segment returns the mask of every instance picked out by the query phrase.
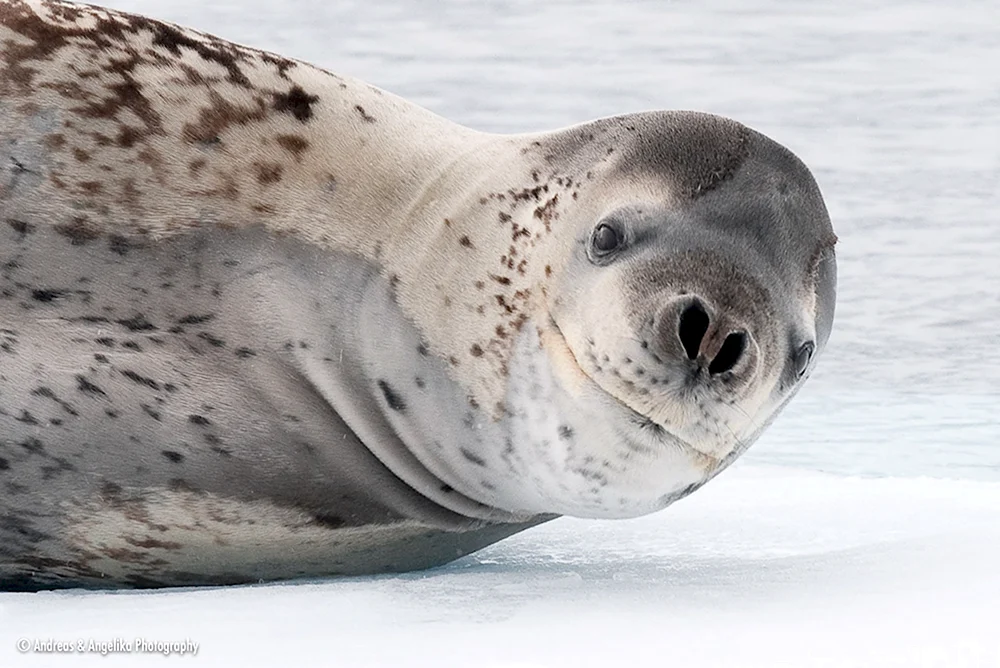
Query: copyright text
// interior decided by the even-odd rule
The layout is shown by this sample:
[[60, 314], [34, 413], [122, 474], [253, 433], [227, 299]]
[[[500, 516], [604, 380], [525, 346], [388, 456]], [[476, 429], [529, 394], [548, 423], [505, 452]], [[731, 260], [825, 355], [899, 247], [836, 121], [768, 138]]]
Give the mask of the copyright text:
[[168, 641], [145, 638], [116, 638], [104, 640], [93, 638], [69, 639], [45, 638], [20, 638], [16, 643], [16, 649], [23, 654], [33, 653], [42, 654], [99, 654], [105, 656], [112, 654], [161, 654], [165, 656], [178, 655], [197, 655], [200, 643], [188, 639]]

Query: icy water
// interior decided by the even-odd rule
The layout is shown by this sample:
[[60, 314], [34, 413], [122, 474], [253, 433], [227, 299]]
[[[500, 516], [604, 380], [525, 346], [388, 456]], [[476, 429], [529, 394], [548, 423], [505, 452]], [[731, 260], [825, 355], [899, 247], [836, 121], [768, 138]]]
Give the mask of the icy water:
[[731, 116], [790, 146], [815, 171], [838, 233], [839, 291], [837, 320], [827, 353], [803, 392], [746, 458], [746, 462], [782, 464], [848, 474], [959, 477], [1000, 480], [1000, 4], [995, 1], [936, 2], [656, 1], [643, 2], [544, 0], [475, 1], [309, 0], [227, 2], [195, 0], [115, 0], [113, 6], [166, 18], [246, 43], [292, 55], [388, 89], [457, 122], [486, 131], [513, 132], [552, 129], [602, 116], [655, 108], [697, 109]]
[[500, 132], [545, 130], [612, 114], [655, 108], [699, 109], [735, 117], [794, 149], [816, 173], [840, 238], [838, 314], [833, 337], [815, 375], [778, 421], [733, 470], [665, 512], [626, 523], [557, 520], [429, 573], [262, 587], [110, 595], [83, 592], [0, 596], [0, 665], [58, 666], [162, 664], [160, 656], [16, 654], [16, 638], [198, 640], [198, 665], [468, 666], [534, 668], [544, 666], [873, 666], [1000, 666], [995, 624], [1000, 588], [1000, 261], [1000, 5], [994, 0], [955, 2], [656, 1], [480, 0], [288, 0], [280, 1], [114, 0], [114, 6], [175, 21], [359, 77], [472, 127]]

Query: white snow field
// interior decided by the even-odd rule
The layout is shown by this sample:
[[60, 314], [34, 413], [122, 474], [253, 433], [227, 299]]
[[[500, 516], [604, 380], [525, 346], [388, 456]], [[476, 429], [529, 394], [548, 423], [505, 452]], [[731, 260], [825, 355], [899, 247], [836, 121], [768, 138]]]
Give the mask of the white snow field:
[[[0, 668], [160, 665], [239, 666], [634, 667], [957, 668], [1000, 666], [1000, 119], [1000, 4], [995, 0], [815, 0], [105, 0], [116, 7], [165, 18], [365, 79], [463, 124], [495, 132], [542, 131], [606, 115], [656, 108], [698, 109], [735, 117], [791, 147], [814, 170], [838, 233], [839, 301], [833, 336], [813, 378], [742, 461], [703, 489], [663, 512], [633, 521], [556, 520], [437, 570], [401, 575], [235, 588], [147, 592], [0, 594]], [[197, 642], [197, 655], [18, 652], [18, 640], [134, 644], [138, 637], [152, 643]]]
[[[738, 466], [707, 487], [663, 513], [632, 521], [556, 520], [442, 568], [412, 574], [277, 585], [128, 593], [60, 592], [3, 595], [0, 599], [0, 665], [49, 666], [167, 665], [298, 666], [568, 667], [597, 666], [900, 667], [1000, 666], [1000, 482], [854, 478], [768, 467]], [[197, 642], [197, 655], [141, 653], [17, 653], [17, 640], [97, 641], [109, 644], [142, 638], [151, 642]]]

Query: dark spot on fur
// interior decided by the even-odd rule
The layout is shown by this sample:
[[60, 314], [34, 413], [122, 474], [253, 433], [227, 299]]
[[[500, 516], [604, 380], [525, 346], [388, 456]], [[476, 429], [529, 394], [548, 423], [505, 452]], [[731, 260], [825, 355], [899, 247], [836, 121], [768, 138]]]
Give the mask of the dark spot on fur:
[[54, 133], [47, 136], [45, 140], [45, 144], [47, 148], [58, 151], [64, 147], [66, 143], [66, 139], [64, 135], [58, 133]]
[[256, 356], [256, 352], [249, 348], [245, 347], [241, 347], [235, 350], [235, 355], [240, 358], [245, 359]]
[[302, 155], [310, 146], [309, 142], [305, 139], [296, 135], [279, 135], [274, 139], [281, 147], [293, 154], [296, 160], [300, 160]]
[[473, 243], [467, 235], [463, 235], [459, 241], [460, 245], [467, 248], [473, 248]]
[[94, 227], [89, 224], [89, 220], [83, 217], [75, 217], [71, 223], [60, 224], [53, 227], [61, 235], [69, 239], [71, 245], [78, 246], [84, 245], [100, 237], [100, 232]]
[[268, 185], [282, 181], [283, 167], [275, 163], [255, 163], [254, 168], [256, 172], [256, 178], [258, 182], [263, 185]]
[[153, 45], [164, 48], [169, 51], [175, 56], [180, 56], [180, 48], [187, 48], [196, 52], [202, 59], [219, 64], [227, 71], [227, 77], [230, 82], [245, 88], [252, 88], [251, 83], [238, 67], [239, 52], [235, 50], [233, 46], [211, 37], [206, 37], [207, 42], [196, 40], [185, 35], [175, 27], [140, 17], [133, 17], [133, 21], [138, 21], [153, 33]]
[[137, 384], [145, 386], [151, 389], [157, 390], [161, 389], [159, 383], [152, 379], [141, 375], [131, 370], [121, 370], [122, 375]]
[[376, 123], [376, 118], [368, 114], [364, 108], [360, 105], [355, 105], [354, 108], [359, 114], [365, 123]]
[[41, 423], [28, 411], [23, 409], [19, 417], [15, 418], [18, 422], [30, 425], [37, 426]]
[[342, 518], [336, 515], [323, 513], [314, 515], [314, 519], [315, 523], [329, 529], [336, 529], [345, 525], [346, 521]]
[[202, 332], [198, 334], [198, 338], [202, 339], [214, 347], [225, 347], [225, 341], [216, 337], [208, 332]]
[[192, 414], [188, 416], [188, 421], [192, 424], [200, 426], [210, 426], [211, 422], [210, 420], [201, 415], [196, 414]]
[[143, 132], [136, 128], [128, 126], [122, 126], [119, 131], [118, 135], [116, 139], [118, 145], [123, 148], [132, 148], [137, 143], [144, 138]]
[[52, 289], [36, 289], [32, 291], [32, 299], [39, 302], [48, 303], [52, 302], [66, 295], [67, 291], [66, 290]]
[[286, 94], [274, 94], [273, 108], [279, 112], [292, 114], [296, 119], [304, 123], [308, 121], [313, 115], [312, 105], [319, 100], [318, 96], [308, 94], [300, 87], [296, 85]]
[[34, 437], [30, 437], [19, 444], [24, 449], [33, 454], [40, 454], [44, 452], [44, 445], [40, 440]]
[[180, 478], [173, 478], [168, 481], [168, 490], [175, 492], [199, 493], [199, 490], [185, 480]]
[[[221, 134], [228, 128], [235, 126], [242, 126], [262, 121], [268, 117], [267, 102], [262, 98], [255, 96], [247, 104], [237, 105], [213, 90], [208, 91], [209, 104], [200, 110], [196, 121], [185, 124], [182, 129], [182, 136], [185, 141], [198, 145], [202, 150], [215, 151], [222, 143]], [[212, 192], [234, 199], [238, 194], [236, 183], [229, 179]]]
[[115, 343], [114, 339], [107, 337], [101, 337], [96, 339], [95, 338], [95, 342], [102, 346], [109, 347], [114, 347]]
[[175, 451], [165, 450], [160, 453], [170, 461], [174, 463], [181, 463], [184, 459], [184, 455]]
[[109, 238], [109, 249], [113, 252], [121, 256], [125, 256], [131, 248], [130, 242], [126, 237], [119, 235], [111, 235]]
[[459, 449], [463, 457], [470, 462], [478, 466], [482, 467], [486, 467], [486, 461], [481, 457], [463, 447]]
[[377, 384], [383, 395], [388, 406], [393, 410], [400, 412], [406, 411], [406, 404], [402, 397], [394, 391], [388, 383], [384, 380], [379, 380]]
[[440, 491], [444, 493], [450, 493], [454, 492], [454, 489], [450, 486], [446, 484], [444, 484], [440, 486]]
[[207, 314], [203, 315], [187, 315], [176, 322], [182, 325], [190, 325], [201, 324], [215, 318], [214, 314]]
[[123, 488], [115, 482], [104, 482], [101, 487], [99, 493], [102, 500], [111, 505], [117, 505], [124, 501], [123, 494]]
[[[78, 413], [72, 405], [58, 397], [52, 389], [45, 386], [40, 386], [33, 390], [30, 394], [48, 399], [58, 404], [64, 411], [73, 416], [78, 416]], [[55, 423], [55, 420], [50, 420], [50, 422]]]
[[182, 543], [171, 541], [161, 541], [148, 536], [142, 539], [138, 539], [130, 537], [125, 537], [125, 541], [134, 546], [145, 549], [153, 549], [151, 548], [170, 550], [177, 550], [182, 548]]
[[94, 395], [107, 396], [105, 392], [98, 386], [90, 381], [82, 375], [77, 374], [76, 379], [78, 384], [77, 387], [78, 391], [85, 394]]
[[484, 353], [482, 347], [478, 344], [473, 344], [470, 349], [470, 353], [475, 357], [481, 357]]
[[8, 460], [2, 457], [0, 457], [0, 471], [5, 471], [10, 469], [10, 465]]
[[130, 331], [136, 332], [141, 331], [150, 331], [155, 330], [158, 328], [152, 324], [141, 314], [137, 314], [131, 318], [115, 321], [120, 325], [127, 328]]
[[7, 221], [8, 225], [19, 235], [19, 241], [23, 241], [25, 237], [34, 231], [34, 226], [29, 223], [22, 221], [8, 218]]
[[558, 432], [560, 439], [564, 440], [568, 440], [573, 438], [574, 434], [574, 430], [567, 425], [559, 425]]
[[145, 413], [158, 422], [162, 421], [162, 416], [160, 412], [150, 406], [146, 404], [141, 404], [141, 408], [143, 409]]
[[141, 352], [142, 350], [141, 346], [136, 342], [131, 340], [127, 340], [122, 343], [122, 347], [131, 350], [138, 352]]
[[417, 347], [418, 353], [422, 356], [429, 356], [429, 350], [426, 344], [421, 343]]

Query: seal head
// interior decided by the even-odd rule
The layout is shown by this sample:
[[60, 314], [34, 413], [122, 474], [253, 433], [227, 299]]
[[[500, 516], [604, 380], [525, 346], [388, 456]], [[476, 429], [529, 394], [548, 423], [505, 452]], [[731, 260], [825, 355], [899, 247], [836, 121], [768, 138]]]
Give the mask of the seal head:
[[[468, 447], [424, 458], [450, 484], [488, 505], [519, 513], [555, 513], [589, 517], [630, 517], [658, 510], [702, 485], [745, 451], [808, 377], [831, 332], [834, 311], [836, 272], [833, 230], [819, 190], [808, 169], [788, 149], [732, 120], [694, 112], [653, 112], [600, 120], [526, 142], [529, 166], [533, 152], [541, 157], [539, 168], [530, 170], [538, 195], [527, 207], [517, 205], [518, 189], [508, 190], [509, 213], [500, 212], [498, 222], [513, 238], [491, 244], [504, 250], [500, 264], [519, 268], [490, 279], [511, 291], [495, 296], [506, 309], [491, 323], [500, 333], [514, 332], [509, 357], [498, 356], [504, 387], [492, 444], [469, 457]], [[425, 330], [459, 332], [466, 340], [480, 325], [444, 309]], [[454, 283], [474, 282], [464, 267], [437, 266]], [[487, 357], [496, 347], [491, 344], [475, 347]], [[473, 243], [486, 245], [479, 225]], [[472, 217], [459, 209], [454, 219]]]

